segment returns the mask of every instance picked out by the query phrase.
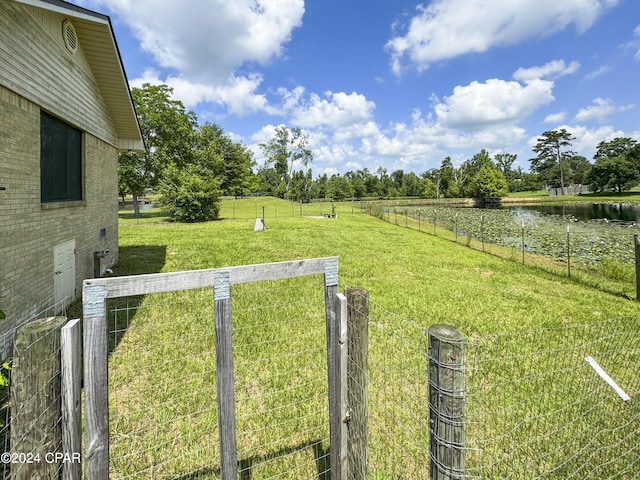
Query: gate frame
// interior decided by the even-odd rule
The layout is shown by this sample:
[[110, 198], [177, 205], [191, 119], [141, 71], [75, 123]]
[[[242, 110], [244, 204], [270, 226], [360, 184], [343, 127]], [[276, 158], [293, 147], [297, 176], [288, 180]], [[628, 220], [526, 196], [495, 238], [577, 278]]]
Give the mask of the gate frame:
[[84, 357], [85, 423], [84, 471], [87, 478], [109, 478], [108, 363], [108, 335], [106, 299], [201, 288], [213, 288], [215, 311], [218, 417], [219, 424], [221, 475], [222, 480], [235, 480], [237, 476], [237, 460], [231, 318], [231, 285], [259, 281], [284, 279], [324, 273], [329, 403], [330, 461], [332, 479], [342, 479], [347, 477], [346, 384], [346, 298], [338, 292], [338, 257], [321, 258], [200, 270], [92, 279], [83, 281], [83, 335]]

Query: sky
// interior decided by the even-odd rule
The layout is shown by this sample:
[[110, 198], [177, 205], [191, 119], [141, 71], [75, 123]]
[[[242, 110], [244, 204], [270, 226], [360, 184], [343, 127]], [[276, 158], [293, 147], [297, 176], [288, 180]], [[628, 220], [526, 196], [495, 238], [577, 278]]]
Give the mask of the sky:
[[258, 167], [265, 163], [259, 144], [271, 139], [278, 124], [308, 131], [314, 176], [383, 167], [390, 173], [398, 169], [420, 173], [439, 166], [448, 155], [457, 167], [480, 151], [517, 154], [516, 165], [528, 171], [533, 145], [545, 131], [566, 128], [575, 138], [570, 149], [592, 161], [598, 143], [622, 136], [640, 140], [640, 2], [636, 0], [435, 0], [423, 2], [395, 0], [71, 0], [76, 4], [110, 16], [130, 86], [139, 87], [144, 83], [167, 84], [187, 109], [195, 112], [199, 123], [216, 122], [234, 139], [252, 148]]

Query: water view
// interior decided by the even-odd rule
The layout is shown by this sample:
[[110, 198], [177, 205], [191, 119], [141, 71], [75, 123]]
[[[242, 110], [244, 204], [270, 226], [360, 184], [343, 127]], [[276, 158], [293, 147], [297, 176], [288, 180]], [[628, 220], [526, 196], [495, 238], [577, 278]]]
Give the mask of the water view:
[[640, 205], [625, 203], [566, 203], [552, 205], [548, 204], [544, 204], [520, 206], [508, 206], [502, 207], [511, 211], [515, 217], [531, 218], [533, 212], [548, 215], [554, 215], [584, 221], [594, 220], [611, 221], [629, 223], [640, 223]]

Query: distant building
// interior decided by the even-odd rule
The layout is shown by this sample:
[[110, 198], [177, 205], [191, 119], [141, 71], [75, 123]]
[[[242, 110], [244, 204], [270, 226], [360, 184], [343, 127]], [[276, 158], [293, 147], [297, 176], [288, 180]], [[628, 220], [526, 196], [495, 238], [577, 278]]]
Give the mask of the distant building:
[[117, 155], [119, 150], [142, 150], [144, 146], [127, 80], [110, 21], [107, 16], [58, 0], [0, 0], [0, 307], [7, 315], [7, 319], [0, 323], [0, 333], [10, 331], [17, 323], [58, 302], [68, 303], [80, 295], [82, 280], [94, 276], [94, 252], [102, 252], [99, 267], [101, 274], [118, 260], [117, 201]]

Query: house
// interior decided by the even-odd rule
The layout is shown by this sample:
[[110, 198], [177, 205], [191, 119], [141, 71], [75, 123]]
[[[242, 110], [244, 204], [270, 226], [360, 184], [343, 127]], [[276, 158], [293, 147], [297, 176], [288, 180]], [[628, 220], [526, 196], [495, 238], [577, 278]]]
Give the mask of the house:
[[6, 313], [7, 319], [0, 321], [0, 334], [11, 331], [16, 324], [55, 304], [68, 303], [80, 295], [82, 280], [101, 274], [118, 260], [117, 201], [117, 155], [120, 150], [142, 150], [144, 146], [126, 76], [109, 17], [60, 0], [0, 0], [0, 309]]

